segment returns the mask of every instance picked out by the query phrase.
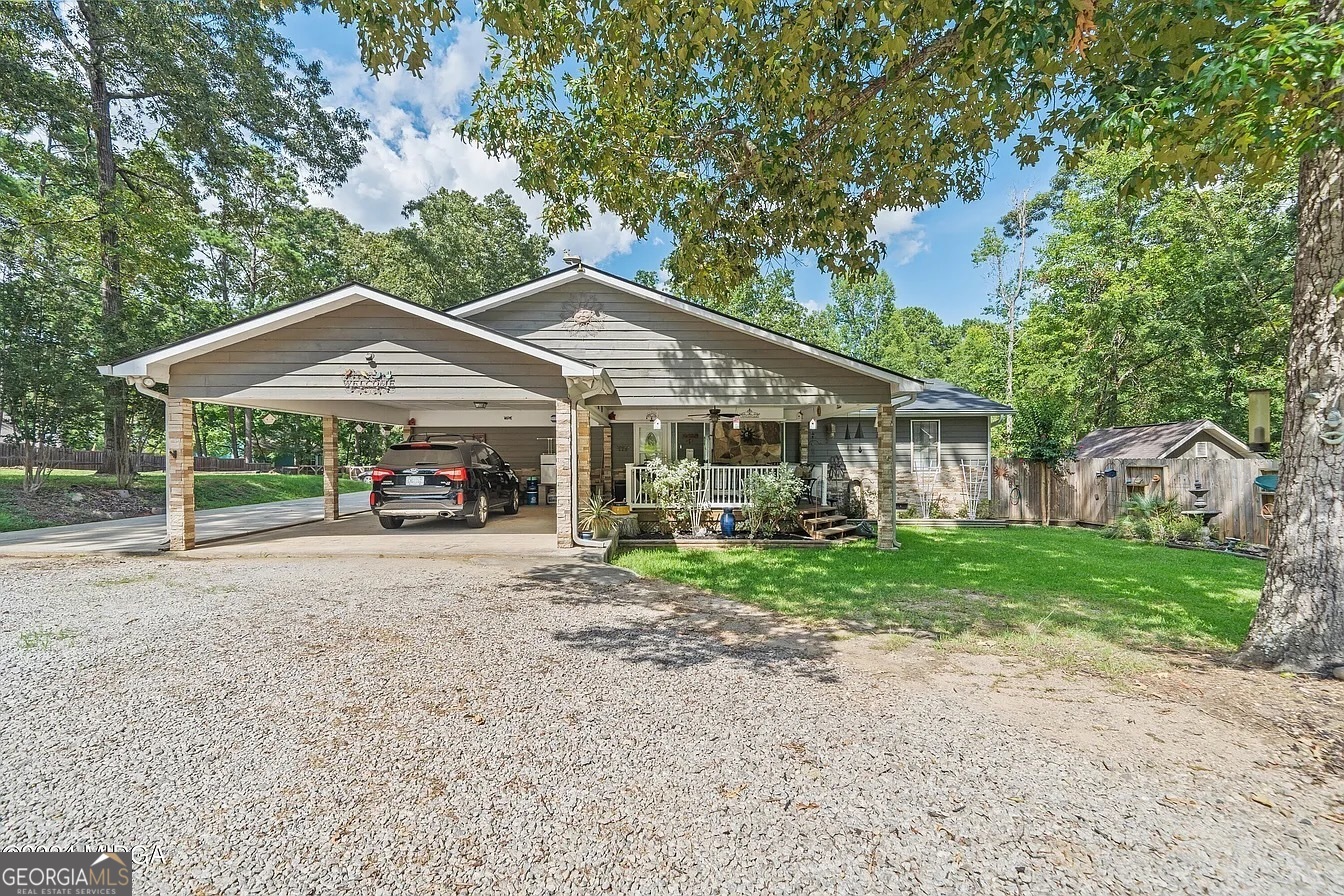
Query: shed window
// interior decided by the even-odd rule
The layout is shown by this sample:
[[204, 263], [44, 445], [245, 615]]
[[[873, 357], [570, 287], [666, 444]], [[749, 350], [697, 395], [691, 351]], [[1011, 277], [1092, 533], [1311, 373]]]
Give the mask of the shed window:
[[938, 469], [940, 462], [940, 420], [911, 420], [912, 470]]

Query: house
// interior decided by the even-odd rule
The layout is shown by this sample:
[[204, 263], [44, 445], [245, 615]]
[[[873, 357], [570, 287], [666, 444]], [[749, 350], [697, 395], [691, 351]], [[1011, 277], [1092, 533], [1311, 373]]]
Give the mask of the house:
[[[930, 511], [964, 515], [972, 498], [978, 502], [990, 499], [987, 479], [991, 456], [991, 427], [997, 419], [1013, 414], [1011, 407], [939, 379], [926, 379], [922, 390], [895, 406], [893, 439], [894, 491], [898, 511], [913, 507], [920, 516]], [[845, 509], [852, 516], [876, 517], [877, 481], [876, 409], [866, 409], [859, 413], [826, 420], [810, 433], [809, 459], [827, 464], [829, 502]]]
[[579, 263], [519, 286], [439, 312], [356, 283], [99, 368], [161, 398], [167, 406], [170, 546], [183, 550], [194, 544], [194, 509], [191, 502], [193, 401], [309, 414], [323, 418], [328, 518], [336, 517], [337, 419], [397, 426], [410, 436], [447, 432], [476, 434], [492, 444], [523, 475], [543, 471], [543, 460], [555, 461], [557, 544], [572, 545], [577, 504], [594, 491], [647, 508], [645, 460], [653, 455], [693, 458], [702, 464], [702, 504], [707, 508], [739, 505], [750, 472], [796, 461], [811, 475], [814, 500], [825, 502], [832, 480], [826, 443], [813, 440], [817, 430], [857, 413], [863, 416], [871, 472], [867, 507], [878, 520], [879, 546], [891, 546], [897, 443], [918, 419], [948, 421], [917, 441], [921, 456], [944, 461], [944, 445], [960, 444], [962, 417], [979, 419], [965, 438], [987, 439], [987, 411], [964, 416], [964, 408], [937, 406], [909, 418], [912, 402], [928, 390], [933, 400], [944, 389], [768, 330]]
[[1096, 429], [1077, 442], [1076, 453], [1078, 458], [1095, 458], [1176, 459], [1187, 458], [1210, 459], [1248, 459], [1261, 457], [1245, 443], [1214, 422], [1205, 419], [1187, 421]]

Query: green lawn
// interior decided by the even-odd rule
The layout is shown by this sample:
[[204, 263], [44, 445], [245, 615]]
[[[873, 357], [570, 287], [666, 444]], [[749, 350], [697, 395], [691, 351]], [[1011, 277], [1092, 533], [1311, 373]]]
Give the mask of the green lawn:
[[999, 642], [1063, 635], [1121, 648], [1147, 650], [1165, 648], [1222, 651], [1234, 649], [1246, 634], [1266, 572], [1262, 561], [1111, 540], [1089, 530], [1012, 527], [1005, 529], [901, 528], [897, 533], [902, 546], [898, 552], [878, 552], [871, 542], [808, 550], [738, 548], [726, 550], [631, 549], [615, 562], [642, 574], [693, 585], [811, 621], [847, 620], [884, 630], [916, 630], [967, 643], [988, 637]]
[[[22, 470], [15, 468], [0, 468], [0, 531], [13, 531], [101, 519], [99, 511], [132, 514], [147, 513], [164, 506], [165, 479], [162, 473], [144, 474], [135, 481], [126, 497], [120, 494], [113, 478], [84, 471], [55, 471], [40, 491], [31, 496], [21, 492]], [[322, 477], [311, 475], [200, 473], [195, 476], [196, 507], [200, 510], [320, 496], [322, 492]], [[367, 491], [368, 486], [363, 482], [342, 479], [341, 492]]]

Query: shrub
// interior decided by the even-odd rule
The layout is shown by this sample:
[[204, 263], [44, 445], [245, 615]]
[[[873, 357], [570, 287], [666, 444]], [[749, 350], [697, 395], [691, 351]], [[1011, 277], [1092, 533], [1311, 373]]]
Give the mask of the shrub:
[[1176, 540], [1194, 541], [1198, 539], [1201, 527], [1198, 519], [1182, 513], [1176, 500], [1168, 500], [1156, 495], [1139, 494], [1134, 496], [1127, 501], [1106, 533], [1110, 537], [1157, 542]]
[[692, 532], [697, 520], [700, 493], [700, 468], [697, 461], [684, 459], [669, 463], [660, 457], [653, 457], [644, 465], [652, 477], [645, 487], [652, 501], [659, 506], [668, 527], [673, 534]]
[[785, 527], [794, 529], [797, 515], [797, 501], [806, 490], [806, 483], [796, 475], [795, 468], [793, 464], [781, 464], [776, 470], [768, 473], [759, 473], [749, 476], [745, 485], [746, 509], [748, 515], [747, 526], [750, 537], [755, 538], [760, 536], [771, 537]]

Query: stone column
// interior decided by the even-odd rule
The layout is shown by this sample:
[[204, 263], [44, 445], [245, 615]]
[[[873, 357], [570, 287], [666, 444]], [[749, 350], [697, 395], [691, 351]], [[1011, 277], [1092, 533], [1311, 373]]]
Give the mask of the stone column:
[[591, 495], [592, 489], [592, 460], [591, 419], [587, 410], [580, 406], [575, 408], [575, 447], [576, 451], [574, 496], [576, 503], [586, 502]]
[[877, 536], [879, 549], [892, 549], [899, 547], [894, 538], [894, 423], [893, 408], [888, 400], [878, 403], [876, 424], [877, 432], [877, 507], [878, 529]]
[[324, 520], [333, 521], [339, 518], [339, 504], [340, 490], [339, 486], [338, 421], [335, 416], [323, 416], [322, 421], [323, 432], [322, 451], [323, 477], [323, 500]]
[[170, 551], [184, 551], [192, 549], [195, 544], [194, 457], [195, 442], [193, 405], [189, 399], [170, 398], [166, 403], [166, 451], [165, 466], [167, 487], [166, 516]]
[[556, 481], [555, 490], [556, 526], [557, 544], [561, 549], [574, 547], [573, 535], [574, 521], [573, 513], [574, 501], [574, 470], [572, 464], [573, 413], [570, 402], [557, 400], [555, 422]]
[[602, 427], [603, 474], [602, 479], [603, 495], [605, 499], [610, 500], [614, 497], [614, 479], [612, 441], [612, 429], [610, 423]]

